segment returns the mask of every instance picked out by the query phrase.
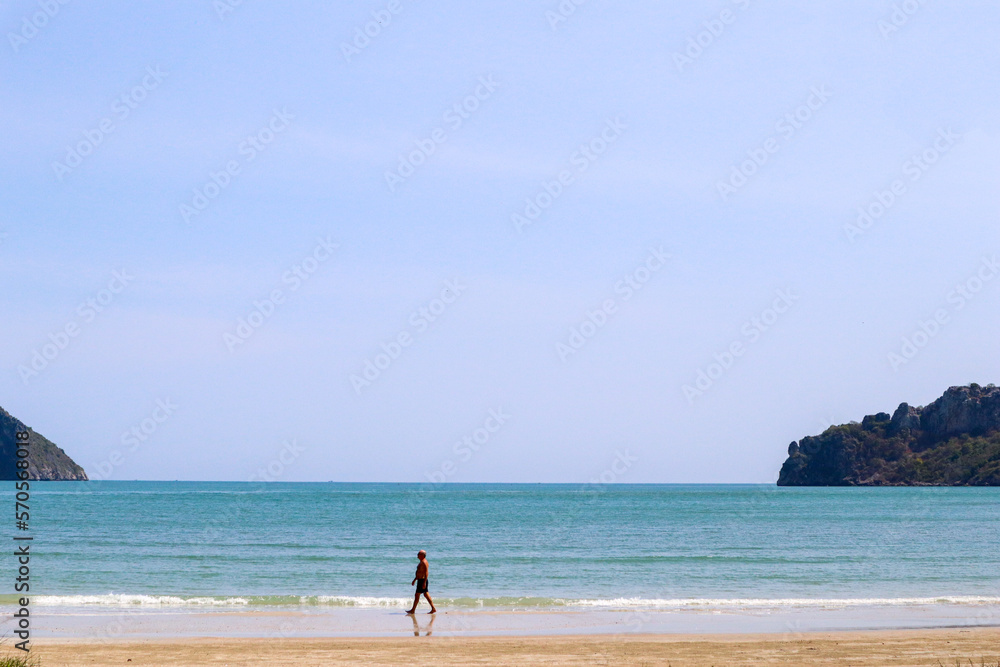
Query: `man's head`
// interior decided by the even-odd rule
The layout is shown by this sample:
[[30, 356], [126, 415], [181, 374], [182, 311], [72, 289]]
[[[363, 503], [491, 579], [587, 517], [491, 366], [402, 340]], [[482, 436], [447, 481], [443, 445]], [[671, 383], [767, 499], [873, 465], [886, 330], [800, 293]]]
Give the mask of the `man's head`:
[[426, 553], [424, 550], [420, 550], [417, 555], [418, 559], [423, 561], [426, 557]]

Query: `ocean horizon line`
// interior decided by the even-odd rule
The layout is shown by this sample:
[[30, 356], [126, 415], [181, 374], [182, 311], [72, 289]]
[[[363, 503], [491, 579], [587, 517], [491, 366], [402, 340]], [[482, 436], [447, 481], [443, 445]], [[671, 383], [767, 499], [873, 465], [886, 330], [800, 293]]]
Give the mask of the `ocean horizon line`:
[[776, 481], [768, 482], [607, 482], [594, 481], [580, 482], [461, 482], [300, 480], [228, 480], [178, 479], [170, 480], [148, 479], [90, 479], [86, 480], [31, 480], [43, 488], [62, 486], [147, 483], [152, 484], [226, 484], [264, 486], [317, 485], [418, 487], [422, 489], [440, 490], [445, 488], [476, 487], [574, 487], [580, 489], [632, 488], [729, 487], [752, 487], [801, 492], [805, 490], [853, 490], [894, 489], [900, 490], [921, 489], [987, 489], [996, 487], [972, 485], [925, 484], [903, 485], [818, 485], [780, 486]]
[[[72, 484], [102, 483], [173, 483], [252, 484], [263, 485], [286, 484], [343, 484], [428, 486], [441, 487], [498, 485], [523, 486], [608, 486], [621, 487], [656, 486], [777, 486], [776, 481], [768, 482], [604, 482], [597, 481], [571, 482], [442, 482], [416, 481], [352, 481], [330, 480], [258, 480], [158, 479], [90, 479], [88, 480], [32, 480], [33, 483]], [[804, 488], [821, 488], [819, 487], [800, 487]]]

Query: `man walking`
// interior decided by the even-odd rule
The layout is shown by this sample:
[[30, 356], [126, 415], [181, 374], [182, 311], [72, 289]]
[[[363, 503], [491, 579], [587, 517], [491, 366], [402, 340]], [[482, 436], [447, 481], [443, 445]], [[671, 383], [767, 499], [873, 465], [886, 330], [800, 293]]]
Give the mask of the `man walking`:
[[436, 613], [436, 609], [429, 593], [428, 584], [428, 575], [429, 569], [425, 550], [420, 550], [417, 555], [419, 562], [411, 586], [416, 585], [416, 589], [412, 607], [405, 613], [410, 614], [414, 614], [422, 593], [431, 605], [430, 615]]

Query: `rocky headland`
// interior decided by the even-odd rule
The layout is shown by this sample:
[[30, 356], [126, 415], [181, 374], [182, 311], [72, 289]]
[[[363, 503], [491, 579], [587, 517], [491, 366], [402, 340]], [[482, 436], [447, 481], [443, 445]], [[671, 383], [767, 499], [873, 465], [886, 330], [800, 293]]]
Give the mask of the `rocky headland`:
[[27, 426], [0, 407], [0, 480], [17, 480], [16, 471], [17, 449], [16, 432], [25, 431], [29, 432], [28, 447], [30, 453], [28, 471], [30, 480], [87, 480], [88, 478], [83, 468], [77, 464], [59, 447]]
[[892, 414], [882, 412], [864, 417], [863, 421], [830, 427], [820, 435], [806, 437], [789, 445], [788, 457], [780, 470], [778, 486], [867, 486], [894, 485], [1000, 486], [1000, 387], [972, 385], [951, 387], [941, 397], [924, 407], [914, 407], [902, 402]]

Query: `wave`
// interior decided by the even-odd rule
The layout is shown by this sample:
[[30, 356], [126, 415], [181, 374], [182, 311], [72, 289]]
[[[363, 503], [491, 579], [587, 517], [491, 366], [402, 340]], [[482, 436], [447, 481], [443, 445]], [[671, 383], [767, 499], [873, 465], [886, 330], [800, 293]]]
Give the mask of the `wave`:
[[645, 607], [658, 608], [723, 607], [738, 609], [748, 609], [757, 608], [768, 609], [790, 607], [821, 607], [825, 608], [873, 606], [917, 606], [951, 604], [956, 605], [1000, 605], [1000, 596], [938, 596], [936, 597], [880, 598], [746, 598], [720, 599], [660, 599], [626, 598], [590, 600], [579, 600], [575, 602], [576, 606], [619, 608]]
[[[937, 605], [956, 605], [977, 606], [1000, 605], [1000, 596], [934, 596], [898, 598], [692, 598], [663, 599], [631, 597], [591, 599], [536, 597], [478, 597], [438, 598], [437, 603], [451, 608], [478, 609], [565, 609], [570, 608], [600, 610], [693, 610], [704, 609], [742, 611], [791, 608], [902, 607]], [[188, 608], [331, 607], [346, 607], [376, 609], [405, 608], [412, 602], [412, 598], [333, 595], [304, 596], [278, 595], [254, 596], [188, 596], [108, 593], [101, 595], [40, 595], [31, 597], [32, 604], [44, 607]], [[18, 596], [0, 594], [0, 605], [15, 605]]]

